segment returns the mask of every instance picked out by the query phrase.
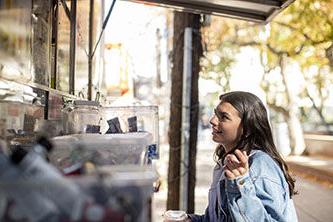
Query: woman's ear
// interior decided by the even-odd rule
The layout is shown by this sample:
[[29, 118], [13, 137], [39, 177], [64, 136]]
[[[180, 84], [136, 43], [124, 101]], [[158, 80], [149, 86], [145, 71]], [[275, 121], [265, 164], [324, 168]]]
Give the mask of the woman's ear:
[[244, 128], [243, 129], [243, 124], [241, 123], [238, 128], [238, 137], [239, 139], [243, 138]]
[[244, 130], [241, 124], [240, 124], [237, 131], [237, 140], [236, 142], [239, 146], [242, 142], [243, 144], [244, 138], [245, 138], [243, 134], [244, 132]]

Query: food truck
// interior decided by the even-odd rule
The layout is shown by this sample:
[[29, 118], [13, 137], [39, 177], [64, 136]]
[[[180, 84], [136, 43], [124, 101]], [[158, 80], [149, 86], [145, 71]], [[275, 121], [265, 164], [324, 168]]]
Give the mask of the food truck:
[[[103, 33], [117, 2], [113, 0], [109, 8], [105, 9], [105, 0], [0, 0], [0, 166], [0, 221], [138, 221], [143, 222], [150, 221], [150, 200], [153, 193], [153, 183], [158, 179], [151, 161], [158, 161], [159, 153], [159, 124], [157, 106], [107, 106], [99, 101], [99, 92], [94, 85], [94, 80], [100, 78], [103, 67], [101, 59], [103, 49], [100, 43], [103, 39]], [[257, 22], [264, 24], [293, 2], [289, 0], [220, 0], [130, 0], [134, 4], [143, 4], [200, 14], [210, 14]]]

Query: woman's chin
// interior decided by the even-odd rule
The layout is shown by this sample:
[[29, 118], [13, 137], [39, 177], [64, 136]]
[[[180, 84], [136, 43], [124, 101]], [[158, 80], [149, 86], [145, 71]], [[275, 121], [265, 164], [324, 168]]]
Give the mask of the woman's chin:
[[219, 136], [215, 134], [212, 135], [212, 140], [217, 143], [221, 143], [221, 138], [217, 137]]

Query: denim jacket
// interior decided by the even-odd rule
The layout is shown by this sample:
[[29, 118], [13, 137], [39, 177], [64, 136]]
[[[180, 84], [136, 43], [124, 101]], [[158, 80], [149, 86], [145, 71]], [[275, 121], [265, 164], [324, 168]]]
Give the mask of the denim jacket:
[[264, 152], [259, 150], [251, 151], [249, 158], [249, 171], [244, 175], [231, 180], [227, 179], [224, 174], [222, 167], [218, 165], [214, 168], [213, 179], [209, 192], [208, 206], [204, 215], [199, 215], [191, 214], [189, 216], [193, 222], [261, 222], [266, 221], [293, 222], [297, 222], [297, 217], [293, 202], [289, 195], [289, 188], [282, 171], [278, 165], [269, 155]]

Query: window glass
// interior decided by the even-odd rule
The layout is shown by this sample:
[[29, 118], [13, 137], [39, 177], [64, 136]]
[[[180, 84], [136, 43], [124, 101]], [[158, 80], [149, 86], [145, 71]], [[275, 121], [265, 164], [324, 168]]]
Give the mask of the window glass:
[[[84, 95], [87, 99], [88, 83], [88, 64], [89, 42], [89, 22], [90, 0], [78, 0], [77, 3], [77, 39], [76, 51], [75, 78], [75, 95]], [[92, 46], [94, 50], [94, 48], [98, 39], [100, 32], [101, 28], [101, 1], [94, 1], [94, 5], [93, 34]], [[92, 65], [92, 72], [93, 92], [95, 93], [97, 87], [99, 74], [100, 52], [99, 47], [102, 43], [101, 41], [100, 44], [97, 48], [93, 58]]]
[[49, 86], [50, 72], [50, 52], [49, 48], [50, 44], [50, 23], [51, 25], [50, 18], [50, 1], [40, 0], [34, 0], [32, 10], [32, 24], [33, 28], [32, 43], [33, 41], [32, 48], [32, 68], [33, 82], [47, 86]]
[[32, 33], [31, 18], [31, 1], [27, 0], [23, 1], [17, 0], [8, 0], [6, 1], [0, 1], [0, 76], [7, 79], [23, 82], [29, 82], [33, 79], [30, 72], [31, 44]]
[[[70, 67], [69, 67], [70, 45], [70, 21], [66, 14], [63, 6], [61, 2], [62, 1], [59, 1], [58, 10], [58, 25], [57, 48], [57, 76], [56, 87], [57, 89], [65, 92], [69, 92], [69, 71]], [[66, 5], [70, 10], [70, 1], [66, 1]]]

